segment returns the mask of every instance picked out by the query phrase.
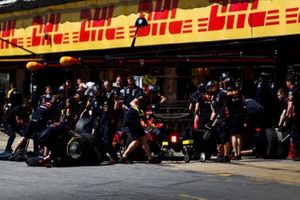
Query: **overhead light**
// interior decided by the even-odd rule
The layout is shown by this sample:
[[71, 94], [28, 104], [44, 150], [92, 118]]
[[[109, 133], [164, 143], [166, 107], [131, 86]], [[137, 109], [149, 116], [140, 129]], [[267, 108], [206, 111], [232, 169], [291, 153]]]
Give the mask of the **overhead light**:
[[135, 23], [135, 27], [139, 28], [142, 27], [149, 25], [148, 24], [148, 23], [144, 16], [140, 16], [139, 19], [138, 17]]
[[46, 68], [45, 67], [45, 64], [44, 63], [36, 62], [28, 62], [26, 65], [26, 69], [30, 71], [36, 71], [42, 69]]
[[136, 30], [135, 32], [131, 46], [132, 47], [134, 47], [136, 39], [139, 29], [140, 28], [144, 27], [148, 25], [148, 23], [146, 19], [143, 15], [140, 15], [140, 17], [138, 17], [135, 23]]
[[60, 61], [60, 64], [64, 66], [68, 66], [73, 65], [80, 64], [80, 60], [76, 58], [69, 56], [63, 56], [62, 58], [61, 56], [59, 63]]

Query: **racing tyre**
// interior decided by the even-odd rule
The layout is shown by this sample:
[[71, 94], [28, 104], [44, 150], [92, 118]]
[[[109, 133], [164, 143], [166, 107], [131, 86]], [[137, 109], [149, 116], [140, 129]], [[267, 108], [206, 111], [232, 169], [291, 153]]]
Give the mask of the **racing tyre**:
[[270, 128], [268, 129], [266, 129], [267, 148], [266, 153], [266, 158], [276, 158], [277, 148], [277, 136], [275, 130], [274, 130]]
[[97, 165], [101, 163], [103, 158], [101, 149], [99, 149], [97, 142], [93, 136], [89, 134], [82, 134], [80, 139], [75, 137], [70, 140], [67, 145], [67, 154], [71, 165]]
[[69, 156], [72, 158], [70, 159], [77, 160], [81, 159], [83, 155], [81, 154], [83, 154], [82, 150], [83, 151], [81, 142], [77, 139], [74, 139], [70, 141], [68, 147], [67, 151]]
[[289, 148], [289, 134], [286, 132], [281, 132], [283, 138], [285, 138], [284, 140], [280, 141], [279, 141], [277, 133], [275, 129], [271, 128], [267, 129], [266, 130], [267, 147], [266, 158], [278, 158], [283, 159], [287, 157], [288, 156]]

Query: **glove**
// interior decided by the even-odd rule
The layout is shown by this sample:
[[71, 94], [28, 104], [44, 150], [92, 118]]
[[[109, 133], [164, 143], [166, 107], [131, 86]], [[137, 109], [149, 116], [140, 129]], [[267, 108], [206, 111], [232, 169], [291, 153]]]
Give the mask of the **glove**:
[[141, 117], [145, 116], [145, 114], [143, 110], [138, 110], [139, 116]]
[[137, 107], [132, 107], [133, 109], [137, 111], [140, 117], [146, 116], [145, 115], [144, 111], [140, 109]]

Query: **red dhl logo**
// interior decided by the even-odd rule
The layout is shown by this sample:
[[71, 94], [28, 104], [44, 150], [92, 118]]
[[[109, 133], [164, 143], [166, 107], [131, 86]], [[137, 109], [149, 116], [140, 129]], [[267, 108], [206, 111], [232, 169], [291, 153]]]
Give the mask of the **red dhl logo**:
[[29, 47], [33, 47], [43, 45], [60, 44], [61, 44], [64, 36], [69, 35], [67, 34], [59, 33], [58, 34], [61, 17], [61, 13], [54, 13], [44, 16], [35, 16], [33, 19], [32, 25], [33, 25], [32, 37], [27, 38], [27, 46]]
[[[138, 4], [138, 13], [143, 13], [147, 18], [149, 25], [138, 32], [138, 37], [173, 35], [193, 33], [193, 26], [198, 26], [198, 32], [222, 31], [223, 30], [242, 29], [248, 27], [252, 28], [280, 25], [280, 11], [285, 13], [285, 24], [295, 24], [300, 23], [300, 18], [299, 7], [286, 8], [285, 10], [274, 9], [259, 11], [259, 3], [263, 0], [208, 0], [211, 5], [209, 15], [204, 17], [200, 15], [197, 19], [178, 19], [177, 15], [179, 0], [159, 0], [155, 1], [145, 0], [140, 0]], [[22, 47], [35, 47], [49, 45], [57, 45], [108, 40], [120, 40], [125, 39], [125, 26], [116, 27], [112, 26], [115, 7], [111, 5], [101, 7], [81, 10], [79, 16], [79, 20], [81, 24], [76, 31], [68, 32], [61, 28], [62, 24], [61, 20], [63, 13], [52, 13], [42, 16], [34, 16], [32, 20], [32, 32], [30, 37], [24, 38], [15, 36], [15, 32], [17, 20], [13, 19], [8, 19], [0, 21], [0, 36]], [[0, 49], [6, 49], [14, 47], [3, 41], [0, 41]], [[136, 27], [129, 25], [129, 36], [133, 37]]]
[[224, 30], [239, 29], [247, 27], [245, 26], [252, 28], [266, 26], [275, 25], [279, 25], [279, 9], [270, 10], [266, 11], [262, 11], [254, 12], [258, 7], [260, 0], [255, 0], [251, 1], [247, 0], [233, 0], [229, 1], [221, 0], [210, 0], [211, 3], [220, 3], [211, 7], [210, 16], [206, 18], [198, 18], [198, 32], [215, 31]]
[[[153, 36], [171, 34], [171, 35], [178, 34], [182, 34], [191, 33], [193, 24], [192, 25], [193, 20], [191, 19], [178, 20], [176, 17], [179, 1], [180, 0], [157, 0], [154, 4], [152, 1], [140, 0], [138, 7], [138, 13], [149, 13], [147, 17], [148, 23], [149, 21], [149, 26], [145, 27], [139, 31], [138, 35], [139, 37], [146, 36]], [[130, 26], [130, 34], [132, 38], [135, 31], [135, 26]], [[171, 20], [168, 23], [167, 20]]]
[[100, 41], [104, 39], [104, 38], [108, 40], [118, 39], [122, 39], [124, 38], [124, 34], [123, 27], [119, 27], [115, 28], [114, 27], [110, 28], [113, 14], [114, 8], [113, 6], [107, 6], [105, 7], [97, 8], [93, 10], [91, 9], [86, 9], [81, 11], [80, 16], [81, 23], [80, 30], [79, 32], [73, 32], [73, 42], [75, 43], [79, 42], [96, 41]]

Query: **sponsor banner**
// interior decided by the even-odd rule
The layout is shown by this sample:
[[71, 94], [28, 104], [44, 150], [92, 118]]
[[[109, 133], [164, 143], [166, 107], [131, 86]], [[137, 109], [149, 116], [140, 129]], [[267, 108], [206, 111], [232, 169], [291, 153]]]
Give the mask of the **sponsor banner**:
[[114, 0], [87, 0], [78, 2], [64, 4], [4, 14], [0, 14], [0, 56], [30, 55], [29, 53], [16, 46], [22, 47], [37, 54], [60, 52], [95, 50], [130, 47], [136, 30], [135, 20], [142, 15], [148, 20], [148, 26], [139, 28], [135, 46], [140, 46], [183, 43], [242, 39], [288, 35], [300, 33], [300, 0], [187, 0], [124, 0], [120, 1]]

